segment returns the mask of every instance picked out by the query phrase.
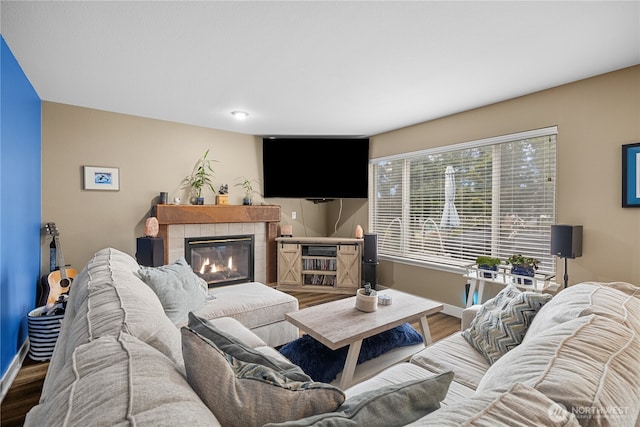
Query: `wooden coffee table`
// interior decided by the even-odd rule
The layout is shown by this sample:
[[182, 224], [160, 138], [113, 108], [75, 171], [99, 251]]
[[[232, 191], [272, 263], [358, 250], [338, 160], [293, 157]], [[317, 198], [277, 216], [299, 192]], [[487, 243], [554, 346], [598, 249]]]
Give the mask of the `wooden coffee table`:
[[[387, 367], [404, 360], [408, 360], [412, 354], [432, 342], [427, 320], [427, 316], [442, 310], [443, 305], [434, 301], [392, 289], [378, 291], [378, 295], [386, 294], [392, 297], [392, 305], [378, 305], [374, 312], [362, 312], [355, 308], [355, 296], [311, 307], [285, 314], [285, 319], [305, 332], [318, 341], [333, 350], [349, 345], [346, 361], [339, 379], [339, 386], [344, 389], [371, 376]], [[354, 378], [357, 362], [363, 339], [370, 337], [408, 322], [412, 322], [418, 320], [422, 331], [424, 342], [420, 347], [398, 348], [382, 355], [359, 366], [365, 368]]]

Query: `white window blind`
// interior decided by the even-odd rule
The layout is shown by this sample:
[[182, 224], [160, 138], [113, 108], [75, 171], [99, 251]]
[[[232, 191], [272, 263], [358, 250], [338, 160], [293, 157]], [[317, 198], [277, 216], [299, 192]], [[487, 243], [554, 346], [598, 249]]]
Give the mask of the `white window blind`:
[[378, 235], [378, 249], [380, 258], [417, 263], [463, 266], [474, 262], [478, 255], [490, 255], [504, 260], [512, 254], [520, 253], [540, 260], [540, 271], [555, 273], [555, 264], [550, 253], [550, 226], [555, 223], [556, 166], [556, 128], [552, 127], [515, 134], [371, 160], [370, 187], [370, 229]]

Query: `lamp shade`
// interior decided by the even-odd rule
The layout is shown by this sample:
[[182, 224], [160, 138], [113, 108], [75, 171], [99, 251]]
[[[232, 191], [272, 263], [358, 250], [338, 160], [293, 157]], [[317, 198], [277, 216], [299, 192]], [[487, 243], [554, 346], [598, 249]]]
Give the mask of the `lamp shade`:
[[574, 258], [582, 256], [582, 243], [583, 227], [578, 225], [551, 225], [551, 248], [550, 253], [559, 257], [566, 258]]

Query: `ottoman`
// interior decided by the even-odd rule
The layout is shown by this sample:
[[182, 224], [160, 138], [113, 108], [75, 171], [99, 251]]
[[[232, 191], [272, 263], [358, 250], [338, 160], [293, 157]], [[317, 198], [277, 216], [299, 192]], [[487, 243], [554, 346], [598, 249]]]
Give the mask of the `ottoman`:
[[277, 347], [299, 338], [298, 328], [286, 321], [284, 317], [285, 313], [293, 312], [298, 310], [298, 301], [295, 297], [258, 282], [240, 284], [210, 288], [208, 293], [216, 298], [206, 302], [205, 306], [194, 312], [199, 316], [206, 319], [212, 319], [222, 317], [230, 317], [235, 319], [253, 332], [271, 347]]

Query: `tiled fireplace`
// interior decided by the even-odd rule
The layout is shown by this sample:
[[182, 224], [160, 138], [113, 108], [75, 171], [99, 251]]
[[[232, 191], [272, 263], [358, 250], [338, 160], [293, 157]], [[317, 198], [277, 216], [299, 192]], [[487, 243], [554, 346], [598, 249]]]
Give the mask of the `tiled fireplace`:
[[188, 239], [207, 237], [242, 236], [253, 236], [253, 280], [259, 282], [267, 284], [273, 284], [277, 281], [276, 262], [276, 246], [277, 228], [280, 217], [280, 207], [273, 205], [264, 206], [208, 205], [156, 205], [155, 214], [160, 225], [159, 237], [165, 239], [165, 263], [171, 263], [181, 257], [185, 257], [185, 244]]
[[[244, 235], [245, 236], [253, 236], [253, 280], [263, 283], [267, 283], [266, 278], [266, 226], [262, 223], [221, 223], [217, 224], [174, 224], [168, 226], [168, 242], [169, 262], [173, 262], [177, 259], [183, 257], [187, 258], [187, 252], [185, 249], [188, 241], [198, 238], [207, 238], [224, 237]], [[187, 260], [194, 269], [202, 266], [194, 265], [194, 260]], [[212, 281], [205, 278], [208, 283]], [[196, 264], [200, 263], [196, 260]]]

